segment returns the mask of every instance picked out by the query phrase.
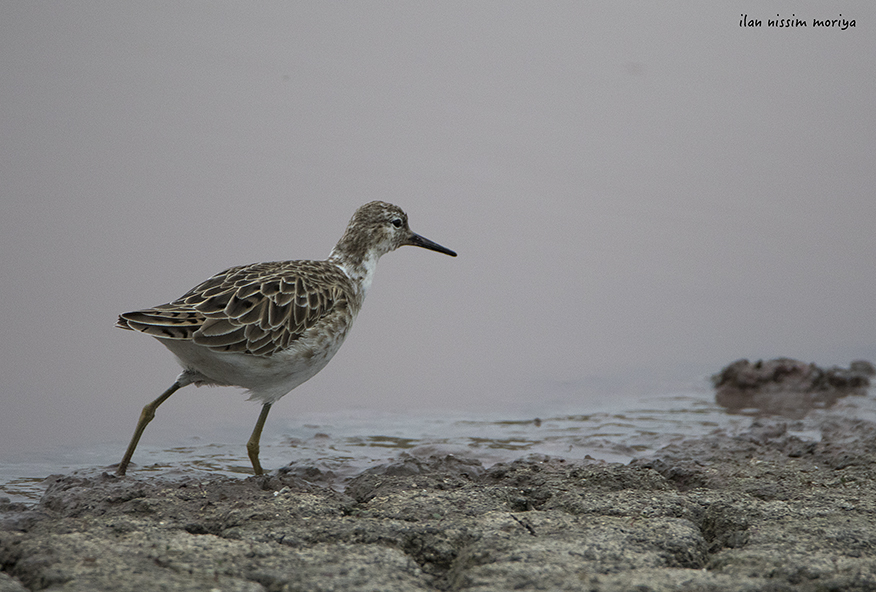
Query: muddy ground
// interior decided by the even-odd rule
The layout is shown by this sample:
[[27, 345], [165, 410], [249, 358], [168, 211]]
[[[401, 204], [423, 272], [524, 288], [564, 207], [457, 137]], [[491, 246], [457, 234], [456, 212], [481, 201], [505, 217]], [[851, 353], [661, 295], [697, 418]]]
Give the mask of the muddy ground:
[[754, 420], [751, 429], [735, 437], [720, 434], [676, 444], [625, 465], [586, 460], [531, 458], [489, 467], [453, 456], [422, 459], [402, 455], [397, 462], [361, 473], [340, 492], [328, 486], [332, 476], [303, 468], [281, 470], [266, 476], [234, 479], [207, 474], [135, 474], [122, 478], [100, 471], [53, 477], [44, 498], [34, 507], [0, 502], [0, 590], [135, 591], [334, 591], [665, 590], [756, 591], [876, 590], [876, 492], [873, 488], [876, 423], [825, 415], [803, 440], [792, 432], [803, 429], [793, 422]]

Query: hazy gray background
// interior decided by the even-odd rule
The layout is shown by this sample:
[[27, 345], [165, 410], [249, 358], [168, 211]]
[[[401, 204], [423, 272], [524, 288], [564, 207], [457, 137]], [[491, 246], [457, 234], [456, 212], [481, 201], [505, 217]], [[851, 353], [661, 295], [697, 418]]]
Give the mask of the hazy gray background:
[[[854, 29], [811, 29], [811, 19], [839, 16], [835, 2], [618, 3], [444, 2], [165, 2], [5, 2], [0, 9], [0, 158], [3, 338], [0, 342], [0, 449], [12, 454], [30, 447], [106, 442], [122, 450], [143, 405], [171, 384], [179, 369], [169, 353], [153, 339], [112, 328], [118, 313], [169, 301], [231, 264], [327, 256], [355, 208], [372, 199], [390, 200], [408, 211], [414, 230], [459, 252], [457, 259], [409, 247], [385, 257], [356, 328], [330, 367], [275, 406], [268, 424], [275, 429], [304, 412], [341, 410], [458, 413], [501, 410], [511, 417], [559, 404], [587, 410], [608, 400], [695, 383], [734, 359], [785, 355], [829, 364], [876, 357], [875, 275], [876, 3], [843, 3], [842, 16], [857, 20]], [[148, 445], [179, 432], [210, 435], [226, 424], [250, 431], [258, 409], [232, 389], [187, 389], [167, 402], [143, 439]], [[778, 12], [809, 20], [808, 29], [741, 29], [740, 13], [765, 19]]]

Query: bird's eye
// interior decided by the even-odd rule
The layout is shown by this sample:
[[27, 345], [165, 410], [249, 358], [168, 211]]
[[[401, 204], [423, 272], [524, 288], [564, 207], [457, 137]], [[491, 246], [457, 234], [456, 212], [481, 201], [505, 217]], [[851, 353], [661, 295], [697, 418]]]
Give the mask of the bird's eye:
[[393, 219], [391, 223], [397, 228], [401, 228], [403, 224], [402, 220], [399, 218], [395, 218], [397, 219]]

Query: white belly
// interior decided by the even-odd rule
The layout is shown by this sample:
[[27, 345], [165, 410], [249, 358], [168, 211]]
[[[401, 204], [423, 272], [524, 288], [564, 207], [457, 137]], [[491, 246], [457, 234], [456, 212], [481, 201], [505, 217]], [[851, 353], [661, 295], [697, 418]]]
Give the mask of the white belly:
[[240, 386], [249, 391], [251, 400], [256, 400], [262, 403], [273, 403], [296, 387], [310, 379], [326, 366], [339, 349], [346, 335], [346, 331], [331, 338], [302, 339], [287, 350], [265, 357], [233, 352], [217, 352], [187, 340], [159, 339], [177, 358], [184, 369], [195, 371], [205, 379], [194, 378], [193, 383], [200, 385]]

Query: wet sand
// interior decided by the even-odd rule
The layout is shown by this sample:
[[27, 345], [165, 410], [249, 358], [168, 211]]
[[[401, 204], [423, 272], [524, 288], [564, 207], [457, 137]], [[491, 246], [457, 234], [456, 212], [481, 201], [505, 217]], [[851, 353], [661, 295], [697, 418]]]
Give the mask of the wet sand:
[[[717, 434], [677, 443], [626, 464], [538, 457], [485, 467], [477, 461], [450, 456], [423, 458], [403, 455], [395, 462], [362, 472], [341, 491], [331, 488], [332, 476], [305, 466], [242, 479], [192, 472], [119, 478], [99, 470], [52, 477], [46, 493], [37, 506], [0, 502], [0, 590], [139, 591], [424, 590], [876, 590], [876, 493], [872, 487], [876, 454], [876, 423], [825, 414], [814, 425], [784, 420], [754, 420], [750, 429], [736, 435]], [[798, 438], [801, 429], [816, 434], [811, 440]]]

